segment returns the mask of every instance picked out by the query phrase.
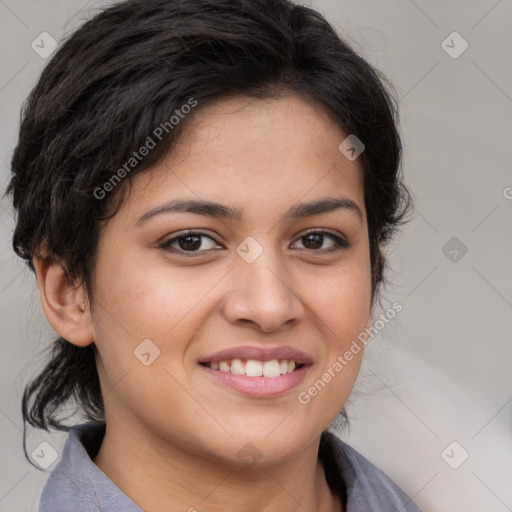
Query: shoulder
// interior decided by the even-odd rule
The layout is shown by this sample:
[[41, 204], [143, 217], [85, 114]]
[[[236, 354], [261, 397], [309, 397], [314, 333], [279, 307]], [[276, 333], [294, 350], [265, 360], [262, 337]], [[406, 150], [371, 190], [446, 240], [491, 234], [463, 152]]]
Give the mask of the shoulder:
[[346, 503], [346, 512], [421, 512], [410, 497], [390, 478], [361, 454], [330, 431], [323, 431], [320, 447], [320, 455], [323, 461], [327, 478], [331, 485], [339, 486]]
[[92, 459], [96, 454], [103, 439], [105, 430], [105, 423], [88, 422], [71, 428], [59, 461], [51, 473], [42, 490], [39, 503], [39, 512], [114, 512], [142, 512], [140, 508], [132, 501], [95, 465]]

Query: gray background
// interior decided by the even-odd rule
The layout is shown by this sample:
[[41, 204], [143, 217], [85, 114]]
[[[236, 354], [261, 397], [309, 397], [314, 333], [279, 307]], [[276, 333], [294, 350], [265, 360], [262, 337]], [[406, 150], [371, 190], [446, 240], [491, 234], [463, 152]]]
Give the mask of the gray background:
[[[345, 439], [389, 475], [409, 494], [424, 511], [504, 512], [512, 509], [512, 250], [512, 198], [511, 148], [512, 103], [511, 76], [512, 0], [431, 1], [421, 0], [319, 0], [312, 2], [369, 61], [383, 71], [394, 84], [399, 94], [406, 180], [416, 199], [415, 217], [389, 249], [392, 285], [384, 291], [384, 303], [399, 301], [404, 310], [370, 342], [363, 367], [347, 407], [353, 427]], [[42, 313], [34, 279], [12, 252], [10, 242], [14, 222], [9, 201], [0, 200], [0, 323], [1, 327], [0, 444], [0, 512], [37, 511], [38, 495], [49, 473], [34, 469], [23, 459], [20, 402], [23, 385], [42, 363], [36, 356], [54, 336]], [[9, 161], [16, 139], [20, 108], [46, 62], [30, 46], [43, 30], [59, 41], [105, 2], [66, 1], [0, 0], [2, 62], [0, 83], [1, 127], [1, 186], [3, 192], [9, 176]], [[458, 58], [451, 58], [440, 44], [456, 30], [470, 45]], [[47, 440], [59, 450], [66, 436], [29, 430], [28, 451]], [[453, 236], [468, 249], [464, 256], [458, 249], [456, 262], [444, 246]], [[447, 39], [454, 52], [461, 48], [459, 41]], [[450, 468], [460, 463], [465, 452], [470, 457], [456, 469]]]

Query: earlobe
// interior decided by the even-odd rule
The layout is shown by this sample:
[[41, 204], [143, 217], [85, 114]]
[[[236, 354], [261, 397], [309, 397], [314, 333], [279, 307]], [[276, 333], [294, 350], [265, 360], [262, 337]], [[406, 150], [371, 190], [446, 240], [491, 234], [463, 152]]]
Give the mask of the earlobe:
[[87, 306], [83, 285], [77, 285], [70, 280], [64, 266], [58, 261], [51, 258], [34, 256], [33, 262], [36, 273], [39, 292], [44, 312], [53, 329], [63, 338], [73, 344], [84, 347], [93, 342], [90, 310]]

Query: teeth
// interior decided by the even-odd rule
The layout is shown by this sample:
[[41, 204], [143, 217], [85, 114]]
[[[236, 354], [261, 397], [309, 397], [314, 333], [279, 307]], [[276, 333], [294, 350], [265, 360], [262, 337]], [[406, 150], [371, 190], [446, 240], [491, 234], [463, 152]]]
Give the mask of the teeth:
[[235, 375], [246, 375], [252, 377], [277, 377], [294, 371], [296, 367], [296, 364], [294, 360], [278, 360], [276, 359], [264, 362], [252, 359], [244, 360], [237, 358], [231, 359], [233, 360], [208, 363], [209, 367], [215, 370], [219, 370], [225, 372], [229, 372]]
[[238, 375], [244, 375], [245, 373], [245, 366], [242, 361], [241, 359], [237, 358], [233, 359], [231, 363], [231, 367], [229, 371], [233, 374]]
[[256, 377], [263, 376], [263, 364], [261, 361], [253, 360], [249, 359], [246, 364], [245, 367], [245, 374], [248, 376], [252, 377]]
[[278, 360], [270, 360], [272, 361], [268, 361], [264, 362], [263, 367], [263, 376], [268, 377], [278, 377], [280, 374], [280, 364]]

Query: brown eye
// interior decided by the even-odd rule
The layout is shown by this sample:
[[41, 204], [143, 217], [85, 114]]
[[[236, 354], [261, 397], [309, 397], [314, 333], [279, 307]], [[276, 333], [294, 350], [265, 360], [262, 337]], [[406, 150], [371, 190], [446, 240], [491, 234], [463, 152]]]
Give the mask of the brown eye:
[[177, 241], [180, 249], [186, 250], [190, 250], [194, 251], [199, 249], [202, 243], [201, 237], [196, 235], [188, 235], [190, 236], [182, 237], [178, 238]]
[[308, 249], [319, 249], [322, 247], [324, 239], [324, 235], [322, 234], [311, 233], [301, 238], [306, 242], [304, 242], [304, 246]]
[[[160, 244], [160, 248], [168, 250], [172, 252], [193, 253], [200, 253], [215, 247], [218, 246], [214, 239], [205, 233], [190, 231], [174, 237]], [[213, 243], [213, 247], [203, 247], [208, 243], [203, 243], [206, 239], [211, 241]]]
[[346, 241], [338, 236], [326, 231], [312, 231], [302, 236], [297, 240], [303, 240], [303, 244], [305, 249], [321, 252], [325, 239], [328, 238], [335, 242], [326, 249], [322, 249], [327, 252], [344, 248], [347, 248], [351, 245]]

